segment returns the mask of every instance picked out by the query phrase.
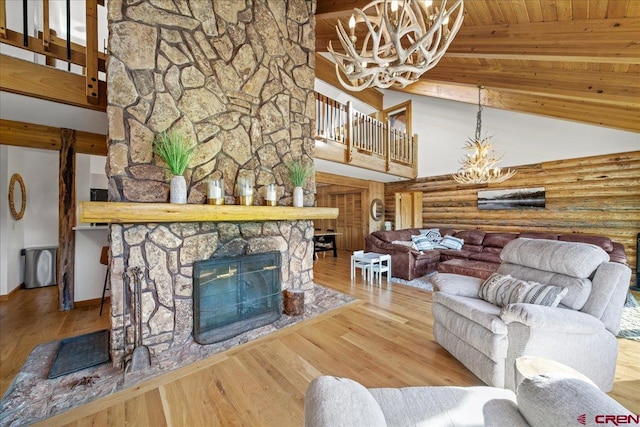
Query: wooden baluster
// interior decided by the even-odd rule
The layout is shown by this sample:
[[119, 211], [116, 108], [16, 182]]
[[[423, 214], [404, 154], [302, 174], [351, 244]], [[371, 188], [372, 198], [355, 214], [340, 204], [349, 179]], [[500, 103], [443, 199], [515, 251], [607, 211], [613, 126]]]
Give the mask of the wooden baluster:
[[347, 164], [351, 162], [353, 157], [352, 153], [354, 136], [353, 110], [351, 101], [347, 101], [347, 135], [346, 140], [347, 146], [346, 153], [346, 157]]
[[[98, 36], [97, 13], [97, 4], [96, 0], [86, 0], [86, 47], [85, 51], [86, 63], [86, 93], [87, 101], [92, 104], [99, 104], [98, 76]], [[66, 38], [70, 39], [69, 33]]]
[[44, 50], [48, 52], [50, 49], [51, 34], [51, 30], [49, 24], [49, 0], [43, 0], [43, 27], [42, 34], [43, 46]]

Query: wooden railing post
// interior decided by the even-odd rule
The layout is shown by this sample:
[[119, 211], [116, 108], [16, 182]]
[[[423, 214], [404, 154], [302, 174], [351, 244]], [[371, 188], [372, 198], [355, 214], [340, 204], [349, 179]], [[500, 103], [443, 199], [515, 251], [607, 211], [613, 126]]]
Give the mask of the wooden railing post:
[[414, 174], [414, 178], [418, 176], [418, 135], [414, 133], [412, 140], [413, 157], [411, 160], [411, 162], [413, 166]]
[[386, 129], [387, 131], [385, 132], [386, 138], [385, 142], [386, 144], [386, 157], [385, 155], [386, 163], [386, 171], [390, 171], [391, 167], [391, 143], [392, 137], [391, 132], [391, 124], [390, 120], [387, 120], [386, 125]]
[[7, 37], [6, 28], [6, 0], [0, 0], [0, 37], [4, 39], [8, 38]]
[[347, 128], [346, 143], [347, 147], [346, 152], [346, 162], [349, 163], [353, 160], [353, 152], [352, 154], [353, 147], [353, 109], [352, 102], [348, 100], [347, 105]]
[[[50, 51], [51, 31], [49, 24], [49, 0], [43, 0], [43, 22], [42, 37], [43, 47], [46, 52]], [[48, 55], [46, 59], [49, 59]]]
[[[98, 79], [98, 37], [97, 14], [97, 4], [96, 0], [86, 0], [86, 47], [85, 51], [86, 61], [86, 93], [87, 101], [92, 104], [98, 104], [99, 100]], [[71, 37], [67, 36], [68, 40]]]

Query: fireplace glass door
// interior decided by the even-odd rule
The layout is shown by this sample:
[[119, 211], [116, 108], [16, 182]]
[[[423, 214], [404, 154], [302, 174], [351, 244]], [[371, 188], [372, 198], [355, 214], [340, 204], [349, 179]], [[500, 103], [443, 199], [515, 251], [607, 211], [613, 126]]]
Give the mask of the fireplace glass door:
[[209, 344], [221, 341], [255, 328], [269, 324], [280, 318], [282, 311], [282, 303], [280, 273], [280, 252], [270, 252], [258, 254], [224, 258], [216, 258], [194, 262], [194, 340], [201, 344]]

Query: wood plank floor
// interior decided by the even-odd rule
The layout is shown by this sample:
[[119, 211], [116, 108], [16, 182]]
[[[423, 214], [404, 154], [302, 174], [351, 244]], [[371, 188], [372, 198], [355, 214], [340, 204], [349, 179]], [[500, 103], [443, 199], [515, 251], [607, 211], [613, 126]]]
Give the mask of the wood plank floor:
[[[47, 420], [41, 425], [61, 425], [76, 426], [95, 425], [176, 426], [225, 425], [302, 426], [305, 390], [312, 379], [322, 374], [351, 377], [369, 387], [393, 387], [427, 385], [477, 385], [482, 383], [443, 349], [432, 340], [431, 293], [399, 285], [372, 287], [362, 283], [360, 276], [353, 283], [349, 277], [348, 253], [341, 252], [338, 258], [328, 257], [316, 261], [314, 272], [315, 282], [358, 297], [358, 301], [256, 340]], [[638, 361], [640, 343], [620, 339], [620, 352], [616, 381], [612, 396], [636, 413], [640, 413], [640, 371]]]

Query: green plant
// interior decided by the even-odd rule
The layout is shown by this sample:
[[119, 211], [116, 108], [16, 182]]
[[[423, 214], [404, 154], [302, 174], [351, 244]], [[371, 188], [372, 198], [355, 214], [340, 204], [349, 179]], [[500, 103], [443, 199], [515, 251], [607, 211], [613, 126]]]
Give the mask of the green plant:
[[195, 146], [189, 147], [182, 134], [174, 129], [168, 132], [166, 131], [156, 135], [153, 145], [153, 150], [167, 165], [173, 175], [183, 175], [193, 153]]
[[306, 179], [313, 174], [314, 170], [313, 166], [310, 164], [306, 164], [299, 160], [295, 160], [288, 163], [289, 175], [291, 181], [294, 187], [302, 187]]

